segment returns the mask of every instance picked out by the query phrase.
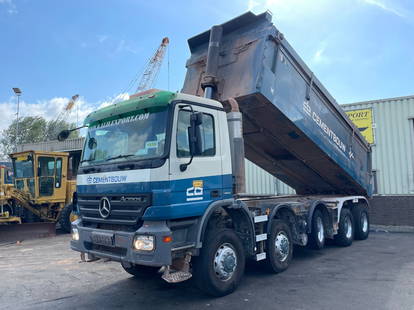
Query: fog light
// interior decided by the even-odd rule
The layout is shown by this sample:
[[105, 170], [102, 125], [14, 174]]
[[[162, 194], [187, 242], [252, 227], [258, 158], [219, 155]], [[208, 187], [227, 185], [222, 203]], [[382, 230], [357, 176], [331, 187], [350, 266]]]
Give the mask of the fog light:
[[142, 235], [138, 235], [134, 237], [134, 239], [133, 246], [135, 250], [146, 251], [153, 251], [154, 249], [154, 236]]
[[72, 240], [77, 241], [79, 240], [79, 232], [77, 228], [73, 228], [72, 231]]

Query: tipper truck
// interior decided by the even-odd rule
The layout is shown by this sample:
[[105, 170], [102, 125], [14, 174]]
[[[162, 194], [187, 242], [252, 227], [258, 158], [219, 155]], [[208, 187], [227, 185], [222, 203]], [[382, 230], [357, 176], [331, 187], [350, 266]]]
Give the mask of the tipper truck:
[[[371, 168], [370, 147], [335, 101], [272, 23], [270, 13], [255, 15], [249, 12], [188, 40], [191, 56], [187, 63], [187, 72], [182, 92], [154, 91], [133, 95], [130, 99], [92, 112], [83, 122], [88, 129], [77, 179], [77, 188], [73, 201], [80, 217], [72, 223], [71, 249], [96, 258], [107, 258], [121, 263], [127, 273], [144, 278], [159, 273], [166, 282], [180, 282], [192, 277], [200, 288], [209, 294], [220, 296], [232, 293], [240, 283], [247, 259], [261, 261], [271, 273], [283, 272], [290, 264], [294, 245], [323, 249], [327, 239], [333, 239], [338, 245], [349, 246], [354, 239], [367, 239], [369, 231], [368, 197], [371, 193]], [[245, 157], [295, 189], [297, 194], [292, 196], [250, 195], [245, 192], [244, 161]], [[68, 136], [67, 131], [61, 133], [60, 140]]]

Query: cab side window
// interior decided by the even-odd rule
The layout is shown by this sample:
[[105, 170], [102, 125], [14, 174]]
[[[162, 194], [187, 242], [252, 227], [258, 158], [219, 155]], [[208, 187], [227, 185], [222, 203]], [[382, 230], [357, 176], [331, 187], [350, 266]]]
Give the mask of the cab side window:
[[[216, 152], [215, 141], [214, 119], [212, 115], [203, 112], [202, 124], [200, 125], [201, 139], [201, 153], [195, 156], [214, 156]], [[176, 147], [177, 151], [177, 157], [190, 157], [190, 151], [188, 133], [188, 129], [190, 126], [190, 119], [191, 111], [184, 110], [180, 110], [178, 114], [177, 132], [176, 139], [177, 143]]]

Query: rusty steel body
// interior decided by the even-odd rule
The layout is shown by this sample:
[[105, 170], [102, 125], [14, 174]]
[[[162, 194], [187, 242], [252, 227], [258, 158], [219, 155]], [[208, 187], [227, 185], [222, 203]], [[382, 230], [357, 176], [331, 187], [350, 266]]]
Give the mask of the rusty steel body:
[[[245, 157], [295, 189], [298, 194], [320, 194], [371, 195], [371, 156], [370, 147], [336, 102], [271, 22], [271, 17], [268, 12], [256, 16], [249, 12], [220, 26], [222, 30], [221, 42], [216, 44], [219, 48], [218, 67], [214, 74], [214, 98], [227, 105], [230, 97], [236, 99], [243, 115], [243, 132]], [[191, 56], [187, 63], [187, 72], [182, 92], [200, 96], [204, 95], [205, 80], [211, 81], [209, 69], [207, 71], [210, 30], [188, 40]]]

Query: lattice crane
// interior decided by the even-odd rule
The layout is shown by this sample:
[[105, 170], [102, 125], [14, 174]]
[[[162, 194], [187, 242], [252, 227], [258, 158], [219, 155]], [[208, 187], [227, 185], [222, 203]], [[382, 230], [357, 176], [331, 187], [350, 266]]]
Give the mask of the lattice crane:
[[72, 96], [72, 97], [69, 101], [65, 106], [64, 108], [59, 114], [54, 121], [56, 123], [65, 118], [70, 112], [75, 105], [77, 100], [78, 100], [79, 96], [77, 93], [76, 95]]
[[145, 70], [141, 78], [137, 88], [136, 93], [144, 91], [150, 89], [153, 85], [159, 73], [162, 62], [165, 55], [166, 50], [169, 43], [169, 37], [164, 37], [160, 45], [153, 56], [149, 60], [145, 68]]

